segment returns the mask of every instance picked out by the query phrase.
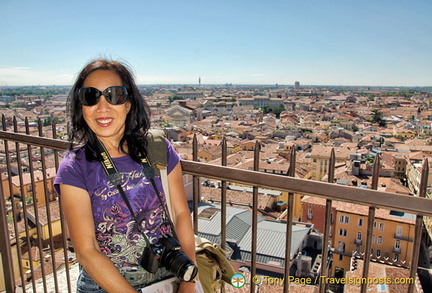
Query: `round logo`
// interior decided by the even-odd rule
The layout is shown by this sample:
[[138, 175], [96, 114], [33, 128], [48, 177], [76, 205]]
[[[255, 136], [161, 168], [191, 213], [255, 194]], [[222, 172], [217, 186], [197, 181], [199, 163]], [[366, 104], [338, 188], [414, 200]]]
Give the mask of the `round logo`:
[[231, 285], [236, 288], [240, 288], [244, 286], [246, 283], [246, 279], [244, 275], [240, 273], [237, 273], [233, 275], [231, 279]]

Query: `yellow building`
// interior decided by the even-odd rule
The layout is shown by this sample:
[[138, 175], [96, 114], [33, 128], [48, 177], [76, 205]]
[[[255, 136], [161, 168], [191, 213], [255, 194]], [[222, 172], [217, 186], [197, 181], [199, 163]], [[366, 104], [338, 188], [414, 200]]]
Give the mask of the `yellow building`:
[[281, 143], [276, 151], [276, 152], [280, 154], [290, 154], [292, 149], [294, 148], [294, 149], [296, 148], [296, 144], [292, 141], [289, 142], [286, 142], [282, 144]]
[[[372, 236], [371, 259], [390, 264], [405, 266], [411, 266], [408, 262], [412, 256], [412, 247], [414, 238], [415, 224], [415, 215], [382, 209], [377, 209], [373, 226]], [[368, 216], [368, 207], [347, 203], [338, 202], [336, 206], [334, 220], [334, 227], [332, 233], [332, 246], [335, 250], [333, 255], [332, 274], [338, 276], [343, 276], [350, 268], [350, 264], [351, 258], [354, 252], [359, 252], [364, 256], [367, 236]]]
[[235, 153], [242, 151], [242, 149], [240, 145], [241, 144], [234, 144], [229, 141], [227, 141], [227, 148], [228, 154], [232, 154]]
[[[426, 156], [422, 153], [415, 153], [410, 156], [407, 162], [406, 171], [407, 182], [411, 192], [418, 197], [418, 193], [421, 181], [421, 173], [423, 169], [423, 158], [427, 158], [429, 162], [429, 174], [431, 174], [432, 168], [431, 169], [432, 159], [431, 155]], [[429, 176], [427, 181], [427, 186], [432, 186], [432, 176]]]
[[223, 137], [224, 133], [215, 133], [215, 132], [211, 134], [208, 138], [210, 140], [221, 140]]
[[199, 161], [204, 162], [208, 162], [216, 159], [220, 157], [221, 157], [221, 152], [219, 147], [215, 145], [203, 145], [201, 149], [198, 152], [198, 157]]
[[[38, 228], [42, 240], [47, 240], [51, 238], [62, 234], [61, 219], [59, 204], [56, 200], [46, 205], [38, 207], [38, 222], [36, 219], [36, 214], [33, 208], [27, 210], [26, 217], [29, 223], [31, 223], [34, 228], [29, 229], [28, 233], [32, 238], [37, 238]], [[51, 219], [48, 219], [47, 209], [49, 209]], [[20, 233], [20, 237], [24, 237], [25, 231]], [[50, 228], [53, 234], [50, 236]]]
[[[19, 176], [14, 176], [11, 178], [12, 186], [12, 194], [21, 197], [22, 193], [23, 193], [25, 199], [32, 199], [36, 198], [37, 205], [42, 206], [46, 204], [46, 194], [49, 201], [55, 200], [56, 196], [53, 187], [53, 181], [55, 177], [55, 168], [50, 168], [45, 170], [46, 180], [46, 186], [44, 186], [44, 174], [41, 170], [34, 171], [33, 176], [29, 173], [22, 174], [21, 180]], [[7, 178], [2, 181], [4, 196], [6, 198], [10, 198], [10, 194], [9, 179]], [[34, 189], [33, 191], [32, 176], [34, 181]]]
[[[29, 251], [25, 252], [22, 256], [21, 262], [22, 260], [22, 265], [23, 269], [27, 270], [38, 267], [41, 263], [40, 254], [39, 248], [36, 246], [32, 246]], [[31, 254], [31, 257], [28, 255]]]
[[[416, 196], [418, 196], [421, 180], [421, 174], [423, 167], [423, 159], [427, 157], [429, 164], [429, 174], [431, 174], [432, 170], [431, 166], [432, 160], [430, 156], [426, 156], [422, 153], [414, 153], [410, 155], [410, 156], [407, 162], [406, 171], [407, 182], [411, 192]], [[424, 221], [425, 227], [429, 235], [429, 238], [432, 239], [432, 219], [429, 217], [424, 217]], [[432, 186], [432, 176], [428, 175], [427, 186]], [[428, 187], [426, 195], [427, 198], [431, 198], [431, 190]]]
[[[29, 224], [29, 227], [34, 227], [27, 230], [25, 230], [24, 219], [17, 223], [18, 231], [18, 237], [12, 237], [11, 242], [12, 258], [14, 270], [14, 276], [18, 279], [20, 275], [19, 267], [20, 267], [18, 263], [21, 262], [24, 270], [25, 271], [31, 267], [36, 268], [42, 263], [40, 257], [39, 249], [33, 245], [30, 250], [22, 254], [21, 258], [18, 257], [17, 245], [23, 245], [20, 250], [22, 251], [25, 244], [17, 240], [22, 239], [26, 239], [27, 235], [32, 239], [37, 239], [39, 234], [42, 241], [45, 242], [50, 239], [62, 235], [61, 218], [59, 204], [57, 201], [53, 201], [46, 206], [38, 206], [38, 221], [36, 221], [36, 214], [32, 206], [28, 206], [27, 209], [26, 218]], [[3, 269], [0, 265], [0, 291], [4, 290], [5, 286], [3, 275]], [[51, 218], [52, 219], [48, 220], [47, 209], [49, 209]], [[29, 251], [31, 254], [32, 265], [30, 262]], [[58, 249], [60, 247], [54, 247], [54, 249]], [[43, 253], [44, 256], [47, 253]]]
[[328, 173], [329, 160], [332, 149], [334, 149], [336, 162], [336, 166], [343, 164], [349, 159], [351, 153], [355, 153], [355, 150], [345, 147], [334, 147], [319, 145], [313, 146], [311, 154], [312, 164], [312, 179], [319, 181]]
[[393, 156], [392, 154], [392, 160], [394, 167], [394, 177], [400, 179], [401, 179], [405, 178], [406, 174], [407, 162], [406, 158], [402, 155], [398, 154], [394, 154]]
[[256, 140], [250, 140], [246, 142], [241, 144], [243, 150], [250, 151], [251, 151], [255, 150], [256, 142]]
[[417, 136], [417, 133], [411, 130], [405, 129], [401, 127], [396, 127], [396, 125], [393, 129], [393, 135], [397, 137], [400, 137], [404, 139], [411, 138], [413, 138]]

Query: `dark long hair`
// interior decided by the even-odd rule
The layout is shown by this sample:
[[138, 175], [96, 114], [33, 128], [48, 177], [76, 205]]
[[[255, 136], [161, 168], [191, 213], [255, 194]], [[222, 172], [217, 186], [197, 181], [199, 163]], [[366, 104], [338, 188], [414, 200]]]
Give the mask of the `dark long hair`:
[[131, 105], [130, 110], [126, 117], [124, 134], [120, 142], [120, 149], [125, 152], [123, 147], [126, 142], [128, 149], [128, 153], [132, 159], [138, 162], [140, 161], [140, 151], [146, 156], [146, 136], [147, 132], [150, 127], [150, 113], [148, 105], [140, 93], [133, 76], [132, 71], [128, 65], [117, 61], [102, 59], [98, 59], [91, 62], [84, 67], [78, 76], [69, 94], [67, 102], [67, 111], [70, 115], [71, 123], [69, 138], [71, 144], [70, 149], [74, 142], [86, 145], [86, 155], [87, 159], [96, 159], [100, 156], [93, 151], [98, 149], [96, 145], [97, 139], [95, 134], [89, 127], [83, 117], [82, 105], [78, 98], [78, 90], [82, 87], [85, 80], [91, 73], [97, 70], [108, 70], [112, 71], [118, 75], [122, 81], [122, 85], [126, 87], [128, 92], [128, 100]]

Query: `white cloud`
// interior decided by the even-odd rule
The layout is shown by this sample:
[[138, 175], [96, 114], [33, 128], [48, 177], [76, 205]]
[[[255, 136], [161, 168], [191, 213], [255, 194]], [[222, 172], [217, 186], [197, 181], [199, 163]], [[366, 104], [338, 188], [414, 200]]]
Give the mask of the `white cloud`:
[[14, 67], [4, 68], [0, 67], [0, 86], [10, 86], [33, 85], [71, 85], [74, 81], [75, 75], [66, 73], [53, 72], [47, 71], [48, 72], [34, 70], [30, 67], [23, 67]]

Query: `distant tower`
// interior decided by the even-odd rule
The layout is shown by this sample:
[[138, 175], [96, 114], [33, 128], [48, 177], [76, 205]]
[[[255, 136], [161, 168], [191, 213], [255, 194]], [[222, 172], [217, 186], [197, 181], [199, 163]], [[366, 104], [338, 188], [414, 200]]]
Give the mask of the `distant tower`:
[[297, 80], [294, 84], [294, 88], [295, 90], [299, 90], [300, 88], [300, 84]]
[[199, 76], [199, 86], [201, 86], [201, 78]]

